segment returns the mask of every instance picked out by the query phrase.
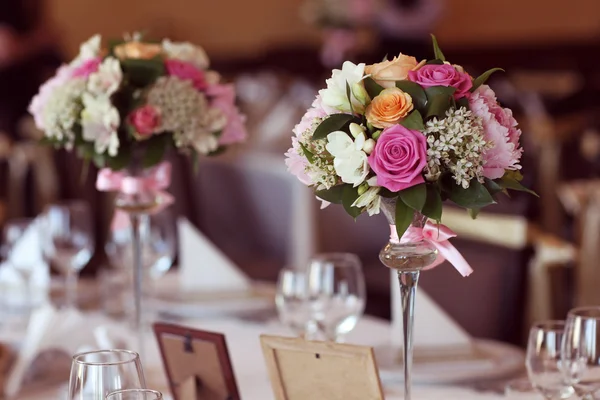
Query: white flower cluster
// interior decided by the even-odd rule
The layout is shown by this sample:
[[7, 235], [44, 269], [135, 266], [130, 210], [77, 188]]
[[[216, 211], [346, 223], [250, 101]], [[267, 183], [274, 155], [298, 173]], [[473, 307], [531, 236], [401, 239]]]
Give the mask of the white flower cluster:
[[72, 145], [75, 136], [73, 130], [75, 124], [78, 120], [83, 107], [81, 100], [81, 96], [85, 90], [86, 84], [85, 80], [81, 79], [74, 79], [53, 90], [43, 111], [43, 121], [45, 133], [47, 137], [62, 141], [66, 141], [68, 145]]
[[435, 118], [427, 122], [424, 133], [427, 137], [428, 146], [427, 155], [428, 161], [426, 179], [433, 182], [438, 179], [444, 169], [450, 170], [457, 184], [466, 189], [470, 186], [470, 182], [473, 178], [483, 183], [483, 153], [493, 145], [484, 140], [484, 130], [481, 119], [465, 108], [453, 109], [446, 112], [446, 118], [439, 120]]
[[306, 157], [304, 149], [311, 153], [310, 162], [306, 164], [305, 171], [312, 181], [316, 184], [317, 190], [329, 189], [341, 182], [336, 174], [333, 163], [334, 159], [326, 150], [327, 140], [325, 139], [313, 140], [312, 137], [315, 130], [323, 120], [322, 118], [316, 118], [313, 122], [311, 128], [304, 131], [298, 136], [298, 140], [293, 143], [294, 148], [301, 157]]
[[218, 148], [218, 139], [216, 134], [225, 127], [227, 120], [225, 115], [218, 109], [209, 107], [206, 97], [193, 86], [192, 82], [179, 79], [175, 77], [160, 77], [150, 89], [147, 96], [147, 103], [155, 107], [161, 111], [161, 124], [154, 129], [156, 133], [167, 131], [173, 132], [176, 145], [180, 147], [191, 147], [201, 154], [208, 154]]

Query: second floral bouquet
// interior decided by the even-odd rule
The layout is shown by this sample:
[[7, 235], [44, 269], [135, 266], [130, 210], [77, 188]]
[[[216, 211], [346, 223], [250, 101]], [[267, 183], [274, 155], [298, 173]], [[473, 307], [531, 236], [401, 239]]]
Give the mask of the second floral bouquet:
[[370, 215], [379, 214], [382, 198], [397, 199], [395, 213], [397, 234], [401, 237], [410, 224], [415, 211], [420, 212], [432, 220], [441, 221], [442, 201], [449, 200], [469, 210], [474, 217], [481, 208], [494, 203], [494, 196], [508, 189], [530, 191], [521, 185], [520, 162], [522, 151], [519, 142], [521, 132], [510, 110], [499, 105], [493, 90], [484, 83], [498, 68], [490, 70], [474, 79], [461, 66], [448, 63], [433, 36], [435, 59], [418, 62], [414, 57], [403, 55], [372, 65], [344, 63], [341, 70], [335, 70], [300, 123], [294, 129], [293, 145], [286, 155], [288, 168], [305, 184], [314, 187], [317, 195], [325, 203], [341, 204], [353, 218], [366, 211]]

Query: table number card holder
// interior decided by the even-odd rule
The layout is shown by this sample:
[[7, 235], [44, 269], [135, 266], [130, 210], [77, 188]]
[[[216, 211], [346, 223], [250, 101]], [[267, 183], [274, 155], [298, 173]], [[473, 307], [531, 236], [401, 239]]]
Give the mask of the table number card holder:
[[383, 400], [384, 398], [373, 349], [370, 347], [324, 342], [307, 341], [299, 338], [287, 338], [262, 335], [261, 340], [263, 352], [276, 400]]
[[155, 323], [154, 328], [168, 380], [174, 400], [240, 400], [240, 397], [230, 359], [224, 335], [218, 333], [196, 330], [180, 326], [161, 323]]

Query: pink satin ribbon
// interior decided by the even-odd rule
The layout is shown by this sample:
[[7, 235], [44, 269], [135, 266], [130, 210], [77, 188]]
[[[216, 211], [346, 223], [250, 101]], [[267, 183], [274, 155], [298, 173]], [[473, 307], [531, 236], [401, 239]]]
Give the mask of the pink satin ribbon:
[[[153, 214], [160, 212], [174, 202], [173, 196], [165, 191], [171, 183], [171, 165], [167, 162], [163, 162], [147, 172], [143, 176], [135, 177], [119, 171], [114, 171], [108, 168], [104, 168], [99, 171], [96, 182], [96, 188], [100, 191], [116, 191], [131, 195], [144, 192], [154, 192], [159, 199], [157, 206], [150, 212]], [[129, 219], [127, 213], [120, 210], [116, 210], [111, 226], [112, 230], [124, 229], [129, 226]]]
[[423, 240], [429, 241], [438, 251], [438, 256], [435, 262], [424, 269], [431, 269], [448, 260], [462, 276], [469, 276], [473, 271], [470, 265], [460, 253], [448, 240], [458, 235], [444, 224], [434, 224], [428, 221], [423, 228], [409, 227], [400, 240], [398, 240], [398, 236], [394, 225], [390, 225], [391, 229], [390, 242], [395, 243], [417, 242]]

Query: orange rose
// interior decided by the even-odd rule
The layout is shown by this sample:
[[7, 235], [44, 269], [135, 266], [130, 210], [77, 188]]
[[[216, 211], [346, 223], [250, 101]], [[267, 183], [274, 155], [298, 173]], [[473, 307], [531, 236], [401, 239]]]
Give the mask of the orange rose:
[[385, 88], [390, 88], [395, 86], [395, 82], [406, 79], [409, 71], [417, 69], [420, 64], [416, 61], [415, 57], [404, 55], [401, 53], [391, 61], [387, 60], [380, 63], [366, 66], [365, 70], [365, 74], [369, 74], [376, 82]]
[[376, 96], [366, 110], [366, 117], [368, 122], [375, 127], [383, 129], [394, 125], [407, 116], [413, 109], [413, 102], [411, 96], [398, 88], [394, 87], [383, 90], [378, 96]]
[[114, 48], [114, 52], [116, 56], [120, 59], [150, 59], [156, 57], [162, 53], [162, 47], [158, 44], [154, 44], [144, 43], [137, 41], [133, 41], [125, 43], [119, 45]]

